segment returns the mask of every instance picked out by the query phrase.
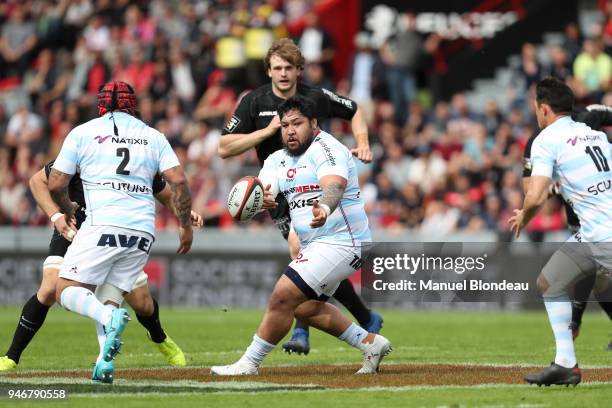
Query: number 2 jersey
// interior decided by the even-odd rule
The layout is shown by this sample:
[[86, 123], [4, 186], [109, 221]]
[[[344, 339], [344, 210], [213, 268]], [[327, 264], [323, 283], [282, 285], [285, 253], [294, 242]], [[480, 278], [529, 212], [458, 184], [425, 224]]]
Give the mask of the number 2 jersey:
[[[77, 172], [70, 181], [68, 188], [68, 193], [70, 200], [77, 203], [80, 207], [75, 216], [77, 229], [78, 227], [79, 229], [86, 216], [85, 212], [86, 206], [82, 182], [79, 174]], [[152, 186], [153, 194], [156, 195], [164, 189], [167, 184], [161, 175], [157, 174], [154, 179]], [[45, 165], [44, 170], [47, 178], [47, 180], [54, 163], [54, 159]], [[59, 233], [58, 236], [64, 239]]]
[[[320, 130], [305, 153], [296, 157], [290, 155], [283, 149], [278, 150], [266, 158], [260, 176], [265, 185], [269, 182], [278, 184], [272, 187], [272, 191], [278, 190], [286, 199], [288, 203], [293, 227], [300, 240], [302, 247], [313, 241], [342, 245], [357, 246], [371, 241], [368, 219], [364, 209], [364, 203], [361, 197], [356, 168], [352, 155], [348, 149], [330, 134]], [[331, 213], [322, 227], [312, 229], [309, 225], [313, 217], [312, 210], [313, 203], [321, 198], [322, 191], [318, 181], [326, 175], [337, 175], [347, 179], [347, 185], [338, 207]]]
[[89, 121], [75, 128], [69, 133], [53, 166], [58, 171], [73, 175], [79, 171], [82, 182], [87, 216], [84, 225], [108, 225], [132, 229], [146, 232], [154, 236], [155, 205], [153, 195], [153, 181], [156, 175], [179, 165], [178, 159], [164, 135], [133, 116], [123, 112], [113, 112], [119, 136], [114, 134], [111, 113]]
[[601, 242], [612, 241], [612, 175], [610, 167], [612, 163], [610, 146], [606, 134], [592, 129], [584, 123], [576, 122], [569, 117], [562, 117], [544, 129], [533, 142], [531, 150], [532, 176], [545, 176], [560, 182], [560, 192], [565, 201], [573, 208], [580, 221], [580, 232], [585, 242]]

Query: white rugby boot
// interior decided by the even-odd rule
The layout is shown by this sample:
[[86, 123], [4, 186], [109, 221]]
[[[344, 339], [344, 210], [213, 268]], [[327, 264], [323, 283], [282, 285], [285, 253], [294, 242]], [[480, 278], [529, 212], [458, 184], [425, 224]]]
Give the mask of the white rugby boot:
[[390, 341], [381, 335], [377, 334], [372, 343], [363, 344], [363, 363], [362, 367], [355, 374], [375, 374], [378, 372], [379, 366], [383, 358], [390, 353], [392, 349]]
[[216, 375], [227, 376], [250, 375], [258, 375], [258, 370], [256, 366], [247, 358], [243, 356], [240, 360], [235, 363], [230, 365], [220, 366], [211, 366], [211, 374]]

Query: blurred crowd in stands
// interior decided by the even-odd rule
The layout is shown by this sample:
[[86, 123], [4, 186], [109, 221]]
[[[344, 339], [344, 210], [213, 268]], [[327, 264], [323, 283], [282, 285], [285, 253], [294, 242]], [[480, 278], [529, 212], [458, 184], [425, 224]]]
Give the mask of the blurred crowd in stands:
[[[94, 117], [97, 88], [112, 77], [133, 84], [138, 94], [140, 118], [166, 135], [188, 172], [195, 210], [204, 215], [207, 225], [229, 228], [237, 227], [224, 209], [228, 190], [241, 175], [258, 173], [258, 163], [253, 151], [224, 161], [215, 154], [220, 132], [242, 92], [267, 82], [262, 60], [273, 39], [289, 35], [286, 24], [303, 18], [304, 30], [293, 39], [299, 44], [307, 61], [302, 80], [354, 98], [367, 113], [374, 163], [359, 166], [362, 189], [373, 230], [404, 231], [408, 229], [437, 237], [458, 230], [508, 232], [506, 221], [513, 209], [522, 207], [522, 152], [528, 138], [537, 128], [532, 106], [534, 83], [550, 74], [566, 80], [575, 91], [580, 103], [612, 103], [610, 76], [612, 72], [612, 5], [599, 26], [590, 28], [587, 36], [575, 23], [567, 26], [564, 43], [550, 48], [546, 64], [540, 60], [534, 44], [523, 45], [517, 84], [511, 95], [510, 109], [503, 111], [492, 101], [481, 110], [472, 110], [464, 93], [455, 94], [449, 101], [428, 99], [425, 70], [441, 39], [436, 34], [424, 37], [413, 31], [412, 16], [403, 14], [401, 32], [379, 44], [365, 31], [355, 37], [356, 52], [347, 73], [335, 82], [331, 71], [336, 47], [332, 38], [319, 23], [311, 1], [299, 0], [236, 1], [18, 0], [4, 0], [0, 6], [0, 225], [48, 225], [48, 219], [37, 207], [28, 188], [28, 178], [56, 156], [66, 135], [73, 127]], [[551, 199], [529, 227], [533, 235], [566, 228], [561, 204]], [[340, 120], [324, 124], [328, 130], [351, 146], [350, 126]], [[177, 220], [167, 211], [161, 209], [157, 228], [174, 228]], [[270, 226], [266, 216], [246, 228]]]

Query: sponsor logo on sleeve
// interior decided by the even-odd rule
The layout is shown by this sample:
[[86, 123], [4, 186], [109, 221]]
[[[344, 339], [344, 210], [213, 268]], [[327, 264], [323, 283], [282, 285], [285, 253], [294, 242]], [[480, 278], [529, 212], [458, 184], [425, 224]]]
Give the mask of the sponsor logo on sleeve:
[[334, 166], [336, 165], [336, 161], [332, 152], [330, 148], [321, 138], [318, 138], [314, 140], [318, 142], [319, 142], [323, 150], [325, 156], [329, 164], [329, 165]]
[[341, 97], [334, 93], [324, 88], [321, 88], [323, 92], [324, 93], [333, 101], [341, 104], [350, 109], [353, 109], [353, 102], [350, 100], [346, 98]]
[[230, 133], [233, 132], [240, 123], [241, 121], [237, 116], [233, 115], [228, 122], [225, 127], [225, 130]]

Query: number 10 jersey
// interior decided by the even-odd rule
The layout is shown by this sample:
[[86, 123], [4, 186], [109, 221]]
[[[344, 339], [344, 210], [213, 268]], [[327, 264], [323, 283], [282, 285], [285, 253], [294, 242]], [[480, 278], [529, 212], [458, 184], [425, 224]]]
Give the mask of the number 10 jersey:
[[531, 153], [532, 167], [532, 176], [546, 176], [559, 183], [561, 196], [572, 206], [580, 221], [580, 234], [586, 242], [612, 242], [612, 175], [611, 168], [612, 162], [610, 146], [606, 134], [592, 129], [583, 123], [576, 122], [569, 117], [562, 117], [544, 129], [534, 140]]

